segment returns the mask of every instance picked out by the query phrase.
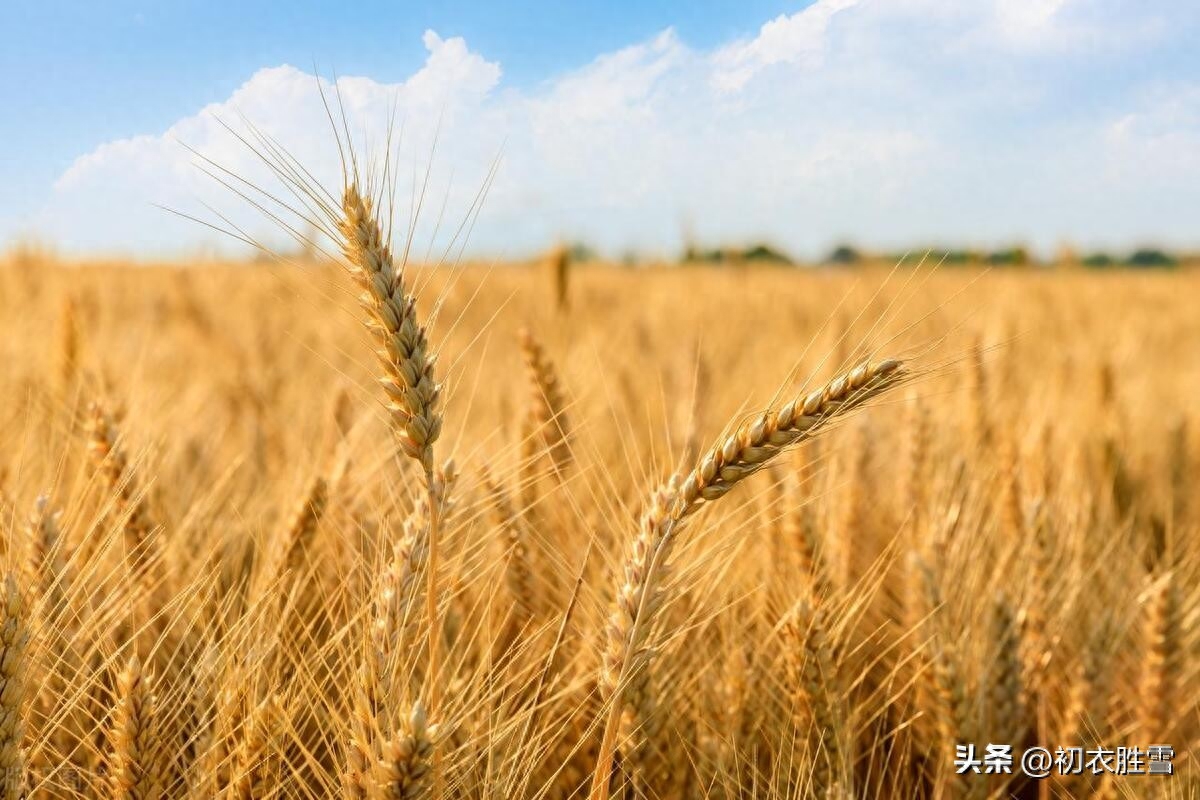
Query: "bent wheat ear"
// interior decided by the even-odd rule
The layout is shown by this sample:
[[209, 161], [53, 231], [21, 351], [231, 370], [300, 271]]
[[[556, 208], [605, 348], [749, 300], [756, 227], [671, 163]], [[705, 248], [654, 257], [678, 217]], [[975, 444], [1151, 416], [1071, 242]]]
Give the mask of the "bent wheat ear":
[[402, 267], [398, 269], [373, 211], [371, 200], [361, 194], [357, 184], [351, 183], [345, 189], [343, 200], [343, 217], [339, 222], [343, 250], [354, 276], [364, 291], [361, 302], [372, 318], [369, 324], [381, 346], [378, 353], [386, 373], [380, 380], [388, 396], [387, 408], [402, 451], [422, 464], [427, 472], [433, 469], [433, 445], [441, 433], [442, 415], [438, 408], [441, 387], [434, 378], [434, 364], [425, 329], [416, 318], [415, 299], [404, 286]]
[[886, 360], [875, 364], [867, 362], [835, 378], [823, 387], [785, 405], [777, 412], [764, 412], [752, 423], [743, 424], [707, 453], [681, 486], [673, 515], [681, 519], [689, 515], [700, 503], [720, 498], [737, 483], [760, 469], [785, 448], [815, 434], [829, 422], [897, 384], [905, 374], [900, 361]]
[[651, 707], [647, 671], [653, 648], [648, 641], [648, 625], [663, 602], [660, 578], [669, 567], [668, 562], [677, 531], [704, 503], [717, 500], [788, 447], [804, 441], [864, 402], [899, 384], [906, 373], [898, 360], [887, 360], [877, 363], [866, 362], [837, 377], [824, 386], [773, 411], [765, 411], [751, 421], [741, 424], [702, 457], [696, 467], [681, 480], [677, 475], [652, 495], [650, 506], [642, 516], [639, 530], [632, 542], [609, 621], [599, 685], [612, 703], [596, 768], [590, 798], [596, 800], [606, 796], [617, 732], [624, 714]]

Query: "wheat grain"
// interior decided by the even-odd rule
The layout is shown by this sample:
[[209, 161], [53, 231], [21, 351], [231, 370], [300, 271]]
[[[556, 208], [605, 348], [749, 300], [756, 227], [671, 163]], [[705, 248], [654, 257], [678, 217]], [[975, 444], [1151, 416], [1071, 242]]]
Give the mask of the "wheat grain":
[[424, 707], [418, 702], [413, 707], [400, 732], [383, 745], [379, 766], [379, 778], [370, 797], [374, 800], [419, 800], [428, 794], [429, 761], [434, 751], [434, 741], [437, 734], [437, 727], [428, 723]]

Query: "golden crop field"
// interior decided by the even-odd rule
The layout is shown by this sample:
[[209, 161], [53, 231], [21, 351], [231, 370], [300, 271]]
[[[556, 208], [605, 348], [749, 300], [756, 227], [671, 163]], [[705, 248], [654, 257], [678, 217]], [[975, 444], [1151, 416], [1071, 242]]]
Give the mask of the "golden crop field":
[[[78, 264], [14, 257], [0, 268], [0, 459], [6, 579], [0, 640], [0, 752], [7, 798], [774, 798], [1197, 797], [1200, 734], [1198, 437], [1200, 277], [1195, 271], [971, 270], [912, 263], [840, 270], [723, 266], [480, 263], [405, 269], [380, 245], [369, 207], [347, 200], [347, 263]], [[1151, 745], [1173, 746], [1173, 774], [1023, 777], [1020, 760], [1031, 747], [1108, 749], [1148, 771]], [[989, 744], [1013, 746], [1011, 772], [958, 774], [956, 747], [971, 745], [982, 762]]]

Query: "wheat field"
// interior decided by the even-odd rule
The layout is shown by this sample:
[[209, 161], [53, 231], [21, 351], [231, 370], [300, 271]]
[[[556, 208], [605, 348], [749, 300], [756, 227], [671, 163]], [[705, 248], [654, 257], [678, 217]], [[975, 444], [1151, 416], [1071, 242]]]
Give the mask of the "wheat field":
[[[0, 472], [6, 579], [0, 642], [0, 746], [5, 798], [777, 798], [1198, 797], [1194, 757], [1200, 738], [1197, 420], [1200, 277], [1188, 270], [1157, 273], [955, 269], [918, 261], [848, 270], [545, 263], [407, 266], [384, 250], [369, 207], [347, 194], [341, 258], [297, 263], [75, 264], [44, 257], [10, 258], [0, 269]], [[1173, 776], [957, 774], [956, 745], [1031, 747], [1174, 747]]]

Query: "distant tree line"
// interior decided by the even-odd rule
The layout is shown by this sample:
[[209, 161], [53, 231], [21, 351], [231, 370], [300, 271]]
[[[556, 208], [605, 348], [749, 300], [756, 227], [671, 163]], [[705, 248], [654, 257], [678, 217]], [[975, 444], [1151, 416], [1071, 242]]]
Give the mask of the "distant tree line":
[[[1037, 265], [1077, 265], [1092, 269], [1115, 268], [1174, 268], [1182, 262], [1195, 260], [1195, 256], [1177, 255], [1158, 248], [1140, 248], [1126, 254], [1094, 252], [1078, 257], [1068, 250], [1059, 253], [1058, 257], [1044, 262], [1039, 261], [1022, 245], [989, 250], [932, 248], [911, 250], [905, 253], [874, 253], [862, 251], [850, 244], [840, 244], [832, 249], [819, 263], [832, 266], [849, 266], [866, 262], [914, 260], [923, 258], [925, 262], [947, 265], [984, 265], [1016, 268]], [[768, 244], [756, 244], [745, 248], [730, 247], [706, 249], [688, 245], [681, 260], [688, 263], [723, 263], [756, 262], [790, 265], [796, 262], [784, 252]]]
[[[1200, 262], [1200, 254], [1178, 254], [1152, 247], [1145, 247], [1121, 254], [1099, 251], [1080, 256], [1068, 247], [1061, 248], [1055, 257], [1040, 261], [1023, 246], [1017, 245], [989, 250], [981, 249], [915, 248], [906, 252], [880, 252], [861, 250], [852, 244], [844, 243], [834, 247], [814, 264], [838, 267], [845, 267], [874, 262], [923, 262], [948, 266], [989, 266], [1009, 268], [1063, 266], [1076, 266], [1093, 269], [1118, 268], [1172, 268], [1184, 263]], [[703, 247], [693, 244], [686, 244], [679, 260], [682, 264], [754, 264], [792, 266], [802, 262], [776, 246], [763, 241], [742, 246]], [[586, 243], [575, 241], [560, 248], [572, 263], [581, 263], [602, 260], [600, 254]], [[618, 261], [630, 267], [645, 261], [635, 250], [621, 253]]]

